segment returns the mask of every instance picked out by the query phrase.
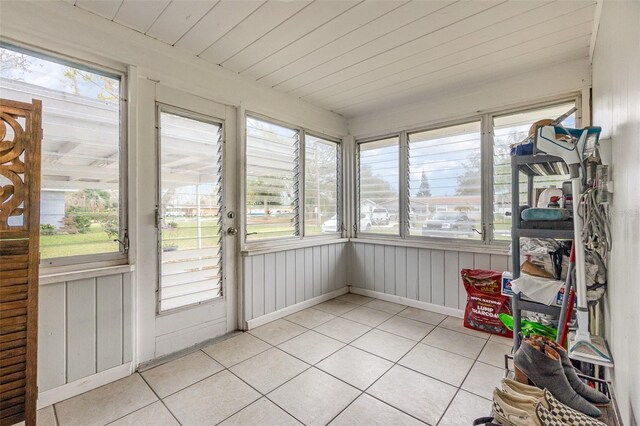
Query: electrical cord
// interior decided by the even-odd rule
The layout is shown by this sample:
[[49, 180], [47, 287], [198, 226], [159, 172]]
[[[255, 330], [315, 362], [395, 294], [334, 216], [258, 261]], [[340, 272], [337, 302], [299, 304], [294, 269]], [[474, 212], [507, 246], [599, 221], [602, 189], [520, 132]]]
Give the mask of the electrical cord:
[[591, 253], [596, 261], [604, 269], [605, 277], [607, 268], [606, 261], [611, 245], [611, 238], [609, 218], [604, 205], [597, 201], [598, 189], [594, 187], [588, 187], [581, 196], [581, 201], [578, 205], [577, 212], [583, 220], [584, 225], [581, 233], [581, 237], [587, 251]]

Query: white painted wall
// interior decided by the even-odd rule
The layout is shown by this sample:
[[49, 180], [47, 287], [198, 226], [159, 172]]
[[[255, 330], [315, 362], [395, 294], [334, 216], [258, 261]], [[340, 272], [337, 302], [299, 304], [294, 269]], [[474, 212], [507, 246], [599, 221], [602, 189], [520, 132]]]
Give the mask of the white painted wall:
[[245, 256], [242, 260], [243, 275], [244, 313], [244, 320], [248, 321], [256, 319], [344, 288], [349, 284], [347, 274], [348, 266], [347, 248], [350, 243], [344, 242]]
[[66, 276], [54, 274], [40, 277], [38, 327], [38, 409], [47, 406], [131, 374], [134, 370], [132, 363], [134, 356], [133, 322], [134, 276], [130, 267], [126, 266], [81, 272]]
[[390, 245], [379, 242], [374, 243], [352, 242], [349, 249], [350, 284], [355, 287], [421, 302], [425, 308], [436, 310], [443, 307], [448, 309], [440, 312], [462, 316], [467, 303], [467, 295], [460, 274], [460, 269], [489, 269], [501, 271], [510, 271], [510, 256], [503, 254], [492, 254], [478, 250], [474, 253], [470, 251], [460, 251], [450, 248], [422, 248]]
[[608, 296], [606, 302], [606, 330], [616, 366], [611, 373], [625, 424], [634, 425], [640, 423], [640, 288], [637, 278], [640, 261], [640, 197], [637, 192], [640, 181], [640, 1], [604, 1], [593, 61], [593, 123], [603, 127], [603, 137], [613, 139], [613, 167], [614, 193], [612, 207], [612, 230], [613, 246], [611, 254]]

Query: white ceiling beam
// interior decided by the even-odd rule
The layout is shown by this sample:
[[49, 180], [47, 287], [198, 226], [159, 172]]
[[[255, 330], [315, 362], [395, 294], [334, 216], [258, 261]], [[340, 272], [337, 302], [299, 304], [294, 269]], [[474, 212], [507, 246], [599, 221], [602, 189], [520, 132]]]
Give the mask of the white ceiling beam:
[[604, 0], [596, 0], [596, 6], [594, 14], [594, 18], [593, 23], [591, 37], [590, 41], [589, 54], [590, 63], [592, 63], [596, 44], [599, 27], [602, 10]]

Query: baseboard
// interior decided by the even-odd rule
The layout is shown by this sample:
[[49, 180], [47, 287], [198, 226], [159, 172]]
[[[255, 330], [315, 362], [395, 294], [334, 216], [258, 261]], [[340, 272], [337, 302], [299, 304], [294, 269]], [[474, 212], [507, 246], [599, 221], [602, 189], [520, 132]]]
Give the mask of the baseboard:
[[464, 318], [464, 311], [462, 310], [452, 308], [412, 299], [408, 298], [384, 293], [352, 286], [349, 286], [349, 292], [357, 294], [372, 297], [382, 300], [401, 304], [433, 312], [460, 318]]
[[346, 286], [341, 288], [290, 306], [270, 313], [250, 320], [246, 321], [246, 330], [250, 330], [257, 327], [292, 314], [334, 298], [349, 292], [349, 287]]
[[62, 401], [107, 384], [128, 376], [134, 372], [132, 362], [127, 363], [75, 381], [40, 393], [38, 395], [37, 406], [38, 410], [58, 402]]

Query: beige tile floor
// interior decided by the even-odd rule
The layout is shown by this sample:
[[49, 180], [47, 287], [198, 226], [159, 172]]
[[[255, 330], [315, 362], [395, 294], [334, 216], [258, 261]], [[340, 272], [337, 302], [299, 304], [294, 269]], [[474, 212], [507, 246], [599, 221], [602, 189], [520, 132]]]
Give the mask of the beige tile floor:
[[348, 294], [204, 348], [163, 364], [46, 408], [38, 412], [38, 425], [215, 425], [327, 425], [407, 425], [428, 424], [434, 426], [470, 425], [473, 419], [489, 414], [491, 393], [503, 375], [503, 356], [510, 351], [510, 340], [463, 328], [461, 319], [353, 294]]

